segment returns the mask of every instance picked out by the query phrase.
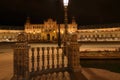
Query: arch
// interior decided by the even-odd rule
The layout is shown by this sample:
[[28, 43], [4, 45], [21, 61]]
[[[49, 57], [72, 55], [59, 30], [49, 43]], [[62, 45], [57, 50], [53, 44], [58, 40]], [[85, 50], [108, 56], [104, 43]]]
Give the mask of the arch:
[[41, 80], [46, 80], [46, 75], [43, 74], [41, 77]]
[[57, 80], [57, 75], [58, 74], [54, 73], [52, 75], [52, 80]]
[[66, 71], [65, 73], [64, 71], [64, 76], [65, 78], [63, 79], [68, 80], [72, 80], [70, 78], [70, 74]]
[[38, 76], [34, 79], [37, 80], [41, 80], [41, 76]]
[[50, 73], [46, 76], [46, 80], [51, 80], [50, 77], [51, 79], [51, 74]]
[[57, 78], [58, 76], [58, 80], [63, 80], [63, 73], [61, 72], [59, 72]]

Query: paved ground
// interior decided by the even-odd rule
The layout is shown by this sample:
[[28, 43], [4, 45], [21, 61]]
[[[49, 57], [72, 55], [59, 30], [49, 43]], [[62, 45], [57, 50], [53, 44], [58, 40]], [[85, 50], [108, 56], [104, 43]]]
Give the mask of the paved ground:
[[83, 68], [82, 72], [86, 77], [88, 80], [120, 80], [120, 73], [117, 73], [111, 72], [107, 70], [100, 69], [90, 68]]

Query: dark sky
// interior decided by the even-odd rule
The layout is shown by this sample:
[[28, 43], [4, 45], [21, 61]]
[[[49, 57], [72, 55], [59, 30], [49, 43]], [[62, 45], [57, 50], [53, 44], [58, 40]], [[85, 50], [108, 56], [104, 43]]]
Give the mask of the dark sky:
[[[26, 18], [28, 15], [31, 19], [31, 23], [43, 23], [43, 20], [47, 20], [49, 18], [53, 18], [53, 19], [58, 21], [58, 23], [63, 23], [64, 21], [64, 14], [62, 0], [0, 0], [0, 24], [3, 25], [22, 25], [20, 26], [24, 25]], [[119, 23], [120, 21], [120, 6], [118, 0], [71, 0], [69, 1], [68, 12], [68, 18], [70, 21], [73, 16], [75, 17], [78, 24], [93, 24], [110, 23]]]

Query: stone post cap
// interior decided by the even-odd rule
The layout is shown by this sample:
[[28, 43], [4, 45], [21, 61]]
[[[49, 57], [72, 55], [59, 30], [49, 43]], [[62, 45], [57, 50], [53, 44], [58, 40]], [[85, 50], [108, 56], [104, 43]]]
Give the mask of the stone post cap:
[[20, 42], [26, 42], [27, 40], [27, 35], [24, 33], [19, 33], [17, 37], [17, 41]]

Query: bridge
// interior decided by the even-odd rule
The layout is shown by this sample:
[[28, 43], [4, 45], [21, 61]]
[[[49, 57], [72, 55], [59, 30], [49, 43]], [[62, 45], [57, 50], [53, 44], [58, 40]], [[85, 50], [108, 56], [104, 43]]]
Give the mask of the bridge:
[[87, 80], [83, 74], [81, 72], [81, 68], [79, 58], [79, 44], [77, 42], [77, 36], [75, 34], [70, 36], [73, 38], [69, 38], [68, 44], [65, 46], [58, 48], [60, 47], [30, 47], [27, 41], [27, 37], [25, 33], [22, 33], [18, 35], [16, 45], [15, 43], [14, 50], [14, 60], [13, 58], [14, 63], [13, 78], [12, 76], [11, 80]]

